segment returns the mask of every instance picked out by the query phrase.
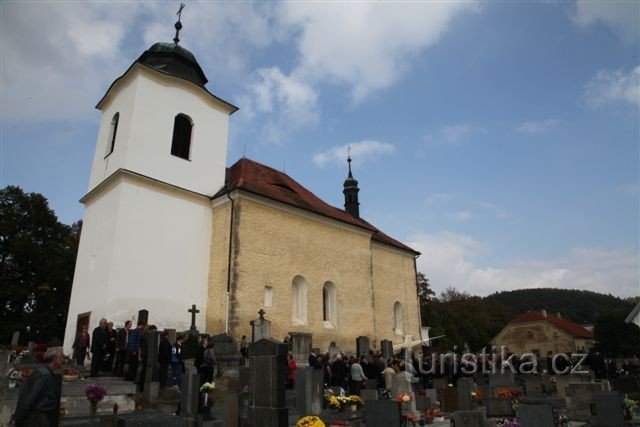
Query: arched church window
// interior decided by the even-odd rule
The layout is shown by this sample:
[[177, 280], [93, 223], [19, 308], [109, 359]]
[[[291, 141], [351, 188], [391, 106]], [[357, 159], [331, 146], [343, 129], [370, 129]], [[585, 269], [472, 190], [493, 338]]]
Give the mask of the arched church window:
[[264, 289], [264, 299], [263, 304], [264, 302], [264, 307], [272, 307], [273, 303], [273, 287], [267, 285]]
[[331, 282], [326, 282], [323, 287], [323, 319], [325, 327], [331, 327], [335, 328], [337, 325], [337, 290], [335, 285]]
[[305, 279], [301, 276], [297, 276], [293, 279], [292, 286], [292, 321], [293, 325], [307, 325], [307, 293], [308, 285]]
[[193, 124], [192, 119], [183, 113], [176, 115], [174, 122], [173, 137], [172, 139], [171, 154], [184, 159], [189, 160], [190, 152], [191, 135]]
[[107, 151], [105, 157], [112, 153], [114, 149], [119, 119], [119, 112], [116, 112], [113, 117], [110, 126], [109, 134], [108, 139]]
[[403, 335], [404, 314], [402, 305], [399, 301], [394, 304], [394, 330], [396, 335]]

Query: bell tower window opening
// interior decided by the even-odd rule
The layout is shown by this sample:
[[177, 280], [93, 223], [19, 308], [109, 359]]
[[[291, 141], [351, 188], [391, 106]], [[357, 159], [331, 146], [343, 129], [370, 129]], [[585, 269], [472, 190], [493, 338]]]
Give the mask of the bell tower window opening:
[[109, 156], [114, 150], [116, 137], [117, 133], [119, 118], [119, 112], [116, 112], [113, 117], [110, 126], [109, 134], [108, 139], [107, 151], [105, 157]]
[[190, 146], [193, 123], [190, 117], [183, 114], [179, 114], [175, 116], [171, 150], [171, 154], [189, 161], [190, 158]]

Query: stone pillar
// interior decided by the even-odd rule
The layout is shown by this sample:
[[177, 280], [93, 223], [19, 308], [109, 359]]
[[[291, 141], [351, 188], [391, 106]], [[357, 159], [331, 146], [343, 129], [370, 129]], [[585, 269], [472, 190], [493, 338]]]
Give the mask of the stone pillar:
[[312, 347], [312, 334], [308, 333], [290, 332], [290, 339], [291, 351], [298, 367], [299, 368], [303, 368], [308, 366], [308, 357], [311, 351]]
[[264, 318], [262, 310], [259, 318], [250, 322], [252, 329], [252, 342], [256, 342], [262, 339], [271, 339], [271, 321]]
[[146, 368], [144, 379], [145, 377], [144, 386], [144, 398], [147, 402], [151, 402], [157, 400], [159, 392], [158, 371], [158, 358], [160, 335], [160, 331], [150, 331], [147, 336]]
[[285, 398], [285, 369], [288, 350], [287, 345], [271, 339], [263, 339], [255, 343], [250, 344], [249, 348], [250, 370], [249, 425], [255, 427], [288, 427], [288, 411]]
[[[181, 394], [180, 392], [181, 404], [180, 408], [181, 410], [181, 416], [185, 419], [185, 423], [190, 424], [197, 419], [198, 405], [200, 396], [199, 391], [199, 376], [196, 369], [192, 368], [182, 377]], [[188, 423], [187, 421], [192, 421]]]

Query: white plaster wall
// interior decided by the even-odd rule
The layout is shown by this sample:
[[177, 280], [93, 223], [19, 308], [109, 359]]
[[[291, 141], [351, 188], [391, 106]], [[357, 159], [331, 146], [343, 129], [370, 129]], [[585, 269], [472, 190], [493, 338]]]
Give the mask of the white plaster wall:
[[[119, 327], [128, 319], [134, 319], [140, 309], [149, 309], [149, 322], [161, 329], [167, 327], [185, 330], [189, 328], [191, 315], [186, 311], [195, 303], [201, 311], [195, 325], [204, 332], [207, 297], [207, 286], [212, 215], [210, 203], [207, 198], [194, 196], [181, 190], [171, 189], [161, 184], [135, 178], [124, 178], [111, 190], [98, 196], [96, 201], [87, 206], [85, 218], [87, 222], [82, 234], [65, 337], [65, 350], [70, 351], [78, 313], [91, 311], [91, 329], [96, 326], [100, 317], [105, 317]], [[89, 268], [93, 254], [97, 254], [92, 272]]]
[[[226, 161], [228, 126], [230, 110], [194, 84], [136, 65], [113, 87], [100, 107], [104, 112], [94, 158], [90, 190], [119, 168], [124, 168], [201, 194], [214, 195], [224, 184]], [[179, 112], [188, 115], [193, 121], [189, 161], [171, 155], [174, 118]], [[111, 120], [116, 111], [120, 111], [120, 119], [114, 152], [105, 159]]]

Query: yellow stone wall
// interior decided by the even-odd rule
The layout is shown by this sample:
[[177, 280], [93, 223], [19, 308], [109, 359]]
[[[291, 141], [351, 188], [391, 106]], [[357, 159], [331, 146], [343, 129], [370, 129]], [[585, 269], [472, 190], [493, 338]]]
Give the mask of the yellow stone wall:
[[[369, 337], [373, 348], [379, 348], [379, 340], [385, 338], [400, 342], [404, 337], [395, 336], [392, 330], [393, 304], [397, 299], [404, 304], [406, 331], [418, 339], [419, 327], [413, 255], [371, 243], [370, 234], [329, 219], [320, 218], [294, 209], [282, 210], [272, 205], [241, 196], [235, 196], [229, 332], [238, 339], [243, 335], [251, 336], [250, 320], [256, 319], [258, 309], [264, 308], [268, 320], [272, 321], [272, 336], [280, 341], [290, 332], [309, 332], [313, 334], [313, 346], [326, 351], [331, 341], [335, 341], [344, 351], [355, 351], [355, 338], [361, 335]], [[207, 333], [217, 333], [224, 331], [229, 231], [230, 202], [214, 208], [208, 307], [207, 312]], [[308, 283], [307, 325], [294, 326], [292, 320], [292, 282], [295, 276], [302, 276]], [[323, 284], [330, 281], [337, 287], [337, 326], [331, 329], [323, 321]], [[264, 307], [264, 286], [273, 287], [273, 306]]]

